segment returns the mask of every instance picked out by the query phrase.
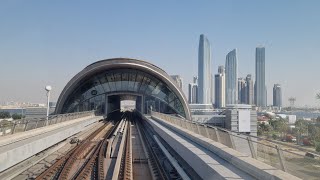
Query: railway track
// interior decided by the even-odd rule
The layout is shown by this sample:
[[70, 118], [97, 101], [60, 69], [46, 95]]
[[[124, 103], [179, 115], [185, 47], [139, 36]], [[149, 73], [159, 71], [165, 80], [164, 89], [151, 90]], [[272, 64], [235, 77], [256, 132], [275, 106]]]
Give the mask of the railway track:
[[102, 125], [102, 126], [92, 133], [83, 141], [71, 150], [65, 155], [62, 157], [46, 170], [36, 178], [36, 180], [51, 179], [69, 179], [69, 173], [73, 164], [83, 151], [88, 150], [90, 144], [92, 139], [96, 137], [101, 131], [107, 127], [111, 123], [109, 123]]
[[129, 122], [129, 126], [127, 130], [128, 131], [127, 134], [126, 146], [125, 157], [125, 164], [124, 169], [125, 173], [124, 174], [124, 178], [125, 180], [129, 180], [133, 179], [133, 175], [132, 160], [132, 146], [131, 129], [131, 122]]
[[84, 140], [62, 157], [36, 178], [37, 180], [44, 179], [63, 179], [61, 180], [74, 179], [78, 180], [87, 179], [95, 179], [99, 180], [108, 179], [118, 180], [147, 179], [178, 179], [176, 180], [182, 179], [165, 155], [153, 137], [155, 134], [151, 126], [134, 113], [130, 113], [126, 112], [120, 121], [112, 126], [112, 123], [105, 124], [92, 133]]
[[105, 156], [106, 148], [108, 145], [108, 140], [115, 130], [119, 124], [120, 122], [117, 123], [117, 124], [108, 130], [108, 131], [103, 138], [103, 140], [99, 142], [94, 151], [89, 158], [89, 159], [85, 164], [81, 170], [80, 168], [80, 170], [75, 177], [76, 180], [87, 179], [91, 176], [91, 179], [97, 179], [101, 180], [105, 179], [105, 174], [104, 170], [103, 163]]
[[162, 155], [159, 155], [159, 149], [152, 138], [153, 133], [150, 131], [148, 131], [144, 128], [147, 128], [145, 124], [141, 121], [140, 121], [136, 124], [138, 124], [138, 128], [140, 132], [142, 137], [144, 137], [144, 142], [146, 145], [148, 155], [149, 159], [149, 164], [151, 171], [153, 180], [154, 179], [165, 179], [169, 180], [170, 178], [163, 167], [161, 162], [159, 160], [164, 158], [164, 156], [160, 157]]
[[[145, 125], [139, 118], [131, 114], [129, 118], [129, 125], [127, 129], [126, 138], [126, 144], [124, 147], [124, 151], [122, 155], [122, 163], [120, 167], [119, 180], [144, 179], [181, 179], [178, 173], [176, 173], [171, 167], [171, 172], [169, 172], [164, 168], [163, 164], [165, 157], [161, 152], [160, 148], [156, 144], [153, 139], [153, 133], [145, 128], [150, 128]], [[141, 142], [140, 146], [140, 151], [135, 150], [134, 155], [131, 148], [133, 148], [132, 141], [132, 133], [131, 131], [135, 128], [136, 133], [134, 138], [139, 138]], [[150, 176], [148, 177], [145, 172], [149, 172]], [[147, 166], [141, 166], [141, 164], [147, 164]], [[133, 172], [134, 169], [141, 172]], [[138, 176], [135, 174], [142, 174], [142, 176]], [[133, 167], [138, 166], [138, 169]], [[142, 154], [136, 154], [140, 152]], [[137, 147], [134, 148], [137, 149]]]
[[122, 155], [122, 159], [121, 162], [119, 175], [118, 179], [120, 180], [124, 179], [125, 180], [132, 180], [133, 178], [132, 160], [132, 145], [131, 128], [131, 123], [132, 122], [128, 121], [127, 131], [125, 139], [125, 149]]

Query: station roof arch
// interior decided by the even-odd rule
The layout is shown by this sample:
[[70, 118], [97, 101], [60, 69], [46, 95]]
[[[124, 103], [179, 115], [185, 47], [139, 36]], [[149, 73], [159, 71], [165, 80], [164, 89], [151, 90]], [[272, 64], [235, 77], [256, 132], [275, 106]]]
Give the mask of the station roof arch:
[[114, 58], [112, 59], [101, 60], [87, 66], [70, 80], [64, 88], [58, 99], [55, 112], [57, 114], [69, 113], [79, 111], [79, 106], [89, 106], [84, 102], [99, 101], [100, 96], [105, 94], [120, 93], [139, 94], [157, 99], [168, 106], [176, 113], [188, 119], [191, 119], [190, 109], [184, 93], [182, 91], [169, 75], [162, 69], [148, 62], [136, 59], [122, 58]]

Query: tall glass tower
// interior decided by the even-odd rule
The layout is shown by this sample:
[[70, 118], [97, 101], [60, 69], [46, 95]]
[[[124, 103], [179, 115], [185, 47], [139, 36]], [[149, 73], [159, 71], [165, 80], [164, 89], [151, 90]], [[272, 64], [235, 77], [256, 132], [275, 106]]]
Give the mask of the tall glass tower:
[[238, 77], [237, 54], [237, 50], [235, 49], [233, 50], [227, 54], [226, 59], [225, 71], [226, 73], [226, 104], [237, 104], [238, 96], [238, 90], [237, 85]]
[[254, 87], [252, 78], [251, 74], [248, 74], [246, 78], [246, 86], [247, 84], [246, 91], [246, 102], [244, 103], [252, 105], [254, 102]]
[[261, 107], [266, 107], [267, 103], [266, 94], [267, 94], [265, 80], [265, 47], [258, 47], [256, 48], [255, 65], [255, 72], [256, 76], [255, 85], [255, 91], [254, 95], [255, 97], [255, 102], [256, 106]]
[[279, 84], [274, 84], [273, 91], [273, 106], [275, 106], [279, 108], [283, 107], [282, 106], [282, 98], [281, 85]]
[[215, 75], [215, 106], [216, 108], [220, 108], [225, 107], [225, 75], [225, 71], [224, 66], [219, 66], [218, 70], [218, 74]]
[[211, 99], [212, 92], [212, 88], [211, 90], [212, 84], [212, 80], [211, 65], [212, 67], [211, 58], [211, 50], [209, 40], [202, 34], [201, 33], [200, 37], [198, 55], [198, 103], [203, 104], [211, 104], [212, 102], [212, 97]]

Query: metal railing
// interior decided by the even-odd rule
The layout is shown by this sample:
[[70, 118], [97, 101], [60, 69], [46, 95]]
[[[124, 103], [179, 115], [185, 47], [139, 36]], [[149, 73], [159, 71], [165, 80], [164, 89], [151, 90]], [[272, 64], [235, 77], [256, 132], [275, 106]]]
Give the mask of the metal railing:
[[156, 112], [152, 112], [151, 115], [158, 118], [166, 121], [206, 137], [229, 147], [258, 160], [303, 179], [318, 179], [320, 176], [320, 158], [316, 155], [313, 157], [306, 156], [308, 153], [310, 156], [310, 152], [303, 151], [300, 149], [274, 142], [268, 139], [230, 131], [223, 128], [208, 125], [204, 124], [198, 123], [174, 116], [169, 115]]
[[8, 123], [4, 125], [0, 125], [0, 136], [17, 133], [18, 132], [22, 132], [42, 127], [67, 121], [90, 116], [95, 116], [95, 111], [86, 111], [82, 112], [78, 112], [65, 114], [50, 115], [48, 118], [48, 122], [46, 118], [47, 117], [40, 118], [26, 119], [22, 119], [16, 120], [12, 122], [8, 122]]

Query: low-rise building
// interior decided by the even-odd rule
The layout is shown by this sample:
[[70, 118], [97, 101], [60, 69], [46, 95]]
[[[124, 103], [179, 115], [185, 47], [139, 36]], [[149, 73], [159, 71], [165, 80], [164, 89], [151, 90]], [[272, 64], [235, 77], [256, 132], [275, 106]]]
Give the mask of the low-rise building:
[[[26, 107], [25, 118], [28, 119], [35, 119], [46, 118], [47, 108], [45, 107], [28, 107], [27, 109]], [[55, 108], [50, 108], [49, 113], [50, 114], [54, 113]]]
[[237, 132], [249, 134], [255, 136], [257, 135], [257, 113], [254, 109], [253, 111], [251, 105], [241, 104], [231, 104], [226, 106], [226, 111], [225, 128], [234, 132]]

